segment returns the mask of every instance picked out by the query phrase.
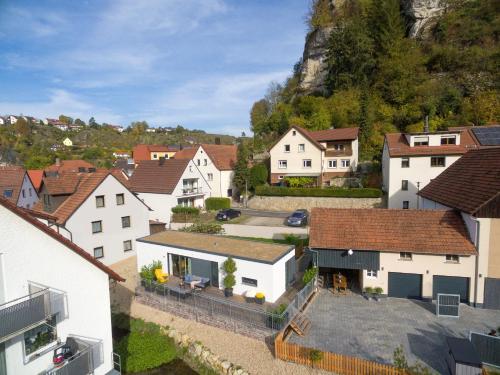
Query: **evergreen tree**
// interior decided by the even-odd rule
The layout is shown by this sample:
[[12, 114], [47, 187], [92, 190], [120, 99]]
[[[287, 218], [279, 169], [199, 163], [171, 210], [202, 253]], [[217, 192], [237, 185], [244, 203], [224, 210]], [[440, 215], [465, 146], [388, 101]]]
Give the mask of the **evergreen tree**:
[[378, 55], [381, 56], [387, 53], [399, 43], [405, 37], [405, 30], [403, 20], [400, 9], [400, 4], [399, 0], [373, 0], [369, 13], [369, 27], [375, 43], [375, 49]]
[[373, 126], [372, 119], [369, 112], [369, 99], [370, 101], [368, 90], [366, 87], [362, 92], [360, 100], [360, 115], [359, 122], [360, 132], [359, 136], [360, 150], [360, 160], [366, 160], [373, 156], [372, 153], [371, 141], [373, 136]]
[[245, 191], [246, 186], [248, 182], [250, 176], [250, 172], [248, 167], [249, 153], [248, 149], [244, 142], [244, 140], [240, 140], [240, 142], [238, 145], [237, 155], [237, 159], [236, 164], [234, 168], [234, 175], [233, 182], [240, 192]]

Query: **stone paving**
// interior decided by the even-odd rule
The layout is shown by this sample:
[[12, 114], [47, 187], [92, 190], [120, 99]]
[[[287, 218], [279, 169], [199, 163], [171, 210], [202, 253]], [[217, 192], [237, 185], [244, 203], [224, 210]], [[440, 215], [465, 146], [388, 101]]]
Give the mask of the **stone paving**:
[[378, 302], [365, 300], [361, 295], [336, 296], [323, 288], [306, 312], [313, 324], [307, 337], [291, 336], [290, 341], [303, 346], [359, 357], [383, 363], [392, 363], [393, 353], [396, 347], [402, 345], [411, 364], [418, 361], [440, 373], [448, 373], [444, 358], [446, 345], [444, 341], [446, 336], [468, 337], [470, 331], [485, 333], [500, 326], [500, 311], [492, 310], [478, 309], [465, 305], [460, 305], [460, 318], [436, 317], [434, 305], [413, 300], [390, 298], [383, 299]]

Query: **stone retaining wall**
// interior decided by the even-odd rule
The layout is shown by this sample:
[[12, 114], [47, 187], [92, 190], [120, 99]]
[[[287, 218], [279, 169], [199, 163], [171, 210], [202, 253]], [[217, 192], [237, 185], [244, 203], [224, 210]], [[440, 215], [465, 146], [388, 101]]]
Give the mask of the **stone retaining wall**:
[[348, 198], [326, 197], [316, 197], [266, 196], [255, 196], [248, 201], [248, 207], [252, 209], [274, 211], [291, 211], [302, 208], [310, 210], [315, 207], [334, 208], [383, 208], [383, 198]]

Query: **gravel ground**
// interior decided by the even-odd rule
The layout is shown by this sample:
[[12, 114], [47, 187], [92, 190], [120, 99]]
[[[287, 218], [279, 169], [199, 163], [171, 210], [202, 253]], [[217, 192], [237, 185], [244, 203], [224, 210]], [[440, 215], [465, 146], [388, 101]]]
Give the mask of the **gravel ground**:
[[134, 292], [137, 282], [136, 258], [132, 257], [111, 266], [112, 269], [119, 273], [122, 277], [126, 278], [126, 282], [117, 284], [111, 287], [111, 300], [113, 309], [127, 313], [132, 316], [156, 323], [173, 327], [207, 346], [212, 352], [233, 363], [241, 366], [252, 374], [272, 375], [333, 374], [328, 372], [316, 370], [309, 367], [294, 364], [275, 359], [267, 343], [214, 327], [181, 318], [171, 314], [141, 304], [134, 301]]
[[286, 219], [273, 217], [248, 216], [241, 224], [249, 225], [268, 226], [285, 226], [284, 221]]

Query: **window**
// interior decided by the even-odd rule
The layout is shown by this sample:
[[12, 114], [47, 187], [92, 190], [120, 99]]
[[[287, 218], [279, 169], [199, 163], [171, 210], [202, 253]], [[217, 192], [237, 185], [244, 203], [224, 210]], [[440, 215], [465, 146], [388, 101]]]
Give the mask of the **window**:
[[258, 283], [256, 279], [246, 278], [247, 277], [242, 277], [242, 284], [245, 285], [257, 287], [258, 285]]
[[208, 164], [208, 160], [206, 159], [204, 159], [204, 166], [207, 166]]
[[412, 259], [412, 253], [408, 252], [400, 252], [400, 260], [406, 260], [411, 261]]
[[5, 191], [4, 189], [3, 196], [6, 198], [11, 198], [13, 195], [13, 190], [11, 189], [6, 189]]
[[410, 159], [407, 157], [405, 157], [401, 159], [401, 168], [409, 168], [410, 166]]
[[157, 159], [158, 157], [158, 155], [157, 154], [153, 154], [153, 159]]
[[40, 325], [29, 330], [24, 333], [24, 348], [26, 356], [30, 356], [41, 348], [48, 346], [48, 345], [57, 341], [56, 318], [55, 314], [50, 318]]
[[342, 158], [341, 163], [342, 168], [349, 168], [350, 166], [350, 160], [348, 159], [343, 159]]
[[441, 156], [437, 157], [431, 157], [431, 167], [445, 167], [445, 158], [444, 156]]
[[403, 201], [402, 204], [402, 208], [405, 209], [409, 209], [409, 201], [405, 200], [407, 201]]
[[285, 160], [279, 160], [278, 163], [278, 168], [281, 169], [286, 169], [287, 167], [287, 161]]
[[31, 198], [32, 194], [32, 188], [29, 188], [29, 195]]
[[93, 234], [102, 232], [102, 221], [96, 221], [92, 222], [92, 232]]
[[25, 198], [26, 197], [25, 190], [26, 189], [22, 189], [22, 197]]
[[47, 207], [49, 207], [51, 204], [50, 195], [46, 194], [44, 194], [43, 197], [44, 206]]
[[442, 136], [441, 139], [441, 145], [455, 145], [456, 143], [456, 136]]
[[104, 257], [103, 248], [104, 247], [100, 246], [93, 249], [94, 257], [95, 258], [97, 259], [102, 258]]
[[201, 160], [199, 159], [197, 159], [197, 165], [200, 166], [201, 164]]
[[288, 153], [289, 151], [290, 153], [290, 146], [291, 145], [288, 144], [284, 145], [284, 152]]
[[123, 205], [124, 203], [124, 194], [122, 193], [120, 194], [116, 194], [116, 204], [119, 205]]
[[337, 168], [337, 160], [328, 160], [328, 168]]
[[343, 151], [344, 149], [344, 144], [335, 144], [334, 147], [335, 150], [339, 151]]
[[283, 175], [279, 175], [278, 178], [280, 180], [281, 180], [285, 177]]
[[131, 226], [130, 220], [130, 216], [126, 216], [121, 218], [122, 224], [122, 228], [127, 228]]
[[459, 256], [457, 255], [446, 255], [446, 262], [453, 263], [459, 263]]
[[299, 144], [298, 147], [298, 152], [305, 152], [305, 144]]
[[376, 279], [378, 275], [378, 271], [376, 270], [367, 270], [367, 278]]
[[402, 180], [402, 189], [403, 191], [407, 191], [408, 189], [408, 180]]
[[101, 208], [105, 206], [105, 200], [104, 196], [96, 196], [96, 206], [97, 208]]
[[294, 136], [296, 135], [296, 131], [294, 129], [292, 132], [293, 137]]
[[123, 248], [124, 252], [131, 251], [132, 249], [132, 241], [130, 240], [125, 240], [127, 241], [123, 241]]
[[414, 142], [414, 146], [428, 146], [429, 144], [429, 138], [427, 137], [415, 137]]
[[310, 159], [303, 159], [303, 167], [306, 168], [311, 168], [312, 166], [312, 160]]
[[207, 176], [207, 180], [209, 181], [213, 181], [213, 173], [208, 173]]
[[228, 197], [232, 197], [233, 193], [233, 190], [232, 189], [228, 189], [227, 191], [227, 195]]

